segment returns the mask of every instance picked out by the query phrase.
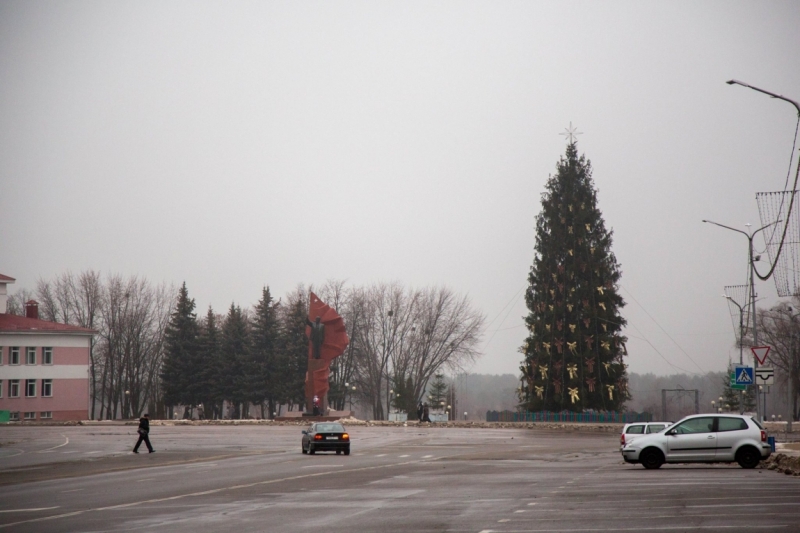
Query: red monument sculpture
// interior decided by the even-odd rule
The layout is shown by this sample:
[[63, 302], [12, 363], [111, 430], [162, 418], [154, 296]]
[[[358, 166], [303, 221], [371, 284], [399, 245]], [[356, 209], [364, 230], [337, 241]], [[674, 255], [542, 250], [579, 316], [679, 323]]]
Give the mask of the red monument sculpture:
[[318, 415], [326, 415], [328, 405], [327, 396], [329, 389], [330, 364], [332, 360], [341, 355], [349, 344], [349, 338], [346, 332], [343, 318], [333, 309], [318, 298], [316, 294], [310, 293], [309, 314], [307, 318], [306, 334], [309, 338], [309, 346], [308, 367], [305, 384], [306, 411]]

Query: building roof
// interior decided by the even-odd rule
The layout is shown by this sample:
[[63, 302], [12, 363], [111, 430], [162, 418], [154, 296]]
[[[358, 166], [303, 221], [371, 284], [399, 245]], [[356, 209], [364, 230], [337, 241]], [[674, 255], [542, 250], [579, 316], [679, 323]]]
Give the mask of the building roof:
[[97, 332], [91, 329], [75, 326], [14, 315], [8, 314], [0, 314], [0, 333], [16, 332], [19, 333], [53, 333], [76, 334], [93, 334]]
[[12, 282], [16, 281], [15, 278], [10, 277], [2, 274], [0, 274], [0, 282]]

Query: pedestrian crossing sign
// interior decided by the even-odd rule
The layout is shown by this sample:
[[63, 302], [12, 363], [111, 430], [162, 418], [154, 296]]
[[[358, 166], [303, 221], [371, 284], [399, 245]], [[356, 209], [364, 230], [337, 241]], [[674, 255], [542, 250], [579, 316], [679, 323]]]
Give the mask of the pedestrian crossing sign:
[[735, 372], [737, 385], [753, 385], [755, 380], [754, 379], [754, 372], [753, 367], [742, 366], [740, 367], [736, 367]]

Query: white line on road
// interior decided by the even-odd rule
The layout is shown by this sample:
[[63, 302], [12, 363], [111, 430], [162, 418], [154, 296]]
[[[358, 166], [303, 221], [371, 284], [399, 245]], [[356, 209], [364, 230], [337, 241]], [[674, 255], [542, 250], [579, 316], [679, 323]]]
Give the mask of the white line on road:
[[345, 465], [328, 465], [322, 464], [324, 465], [312, 465], [300, 467], [305, 469], [308, 468], [327, 468], [342, 467]]
[[423, 459], [431, 458], [435, 456], [432, 455], [427, 455], [423, 456]]
[[29, 512], [33, 512], [49, 510], [60, 508], [57, 506], [54, 507], [36, 508], [19, 509], [7, 510], [0, 510], [0, 513], [8, 513]]
[[[737, 529], [742, 531], [746, 531], [750, 529], [764, 529], [785, 528], [789, 526], [788, 524], [775, 524], [769, 525], [753, 524], [739, 524], [735, 525], [717, 525], [695, 526], [663, 526], [622, 528], [618, 527], [600, 528], [553, 529], [520, 530], [520, 529], [513, 530], [513, 533], [567, 533], [590, 532], [633, 531], [669, 531], [678, 530], [683, 531], [694, 530]], [[504, 519], [498, 522], [508, 521]], [[483, 530], [486, 531], [494, 531], [492, 530]]]
[[398, 457], [400, 458], [406, 458], [410, 456], [411, 455], [405, 454], [407, 455], [402, 455]]
[[383, 457], [387, 455], [388, 454], [380, 454], [376, 455], [376, 457]]
[[48, 452], [67, 445], [68, 443], [69, 445], [69, 438], [62, 434], [61, 436], [65, 438], [65, 442], [59, 445], [37, 452], [39, 453], [43, 453]]
[[61, 493], [68, 493], [80, 491], [82, 491], [85, 489], [73, 489], [69, 490], [61, 491]]
[[[798, 506], [797, 502], [775, 503], [762, 502], [760, 503], [744, 503], [722, 504], [694, 505], [653, 506], [648, 506], [646, 510], [657, 509], [700, 509], [704, 508], [749, 507], [757, 507], [761, 508], [783, 506]], [[571, 509], [569, 514], [588, 513], [595, 513], [598, 511], [605, 511], [609, 509], [608, 506], [593, 508], [581, 506], [581, 509]], [[539, 508], [539, 512], [552, 512], [552, 509]]]

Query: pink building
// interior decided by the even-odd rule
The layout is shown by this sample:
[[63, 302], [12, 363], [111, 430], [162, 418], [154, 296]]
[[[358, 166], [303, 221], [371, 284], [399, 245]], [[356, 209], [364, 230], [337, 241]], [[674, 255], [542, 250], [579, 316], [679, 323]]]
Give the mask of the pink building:
[[10, 410], [12, 420], [87, 420], [90, 401], [89, 363], [91, 342], [94, 331], [84, 328], [40, 320], [38, 316], [38, 304], [32, 300], [26, 303], [26, 317], [7, 314], [7, 294], [6, 285], [15, 282], [13, 278], [0, 274], [0, 410]]

